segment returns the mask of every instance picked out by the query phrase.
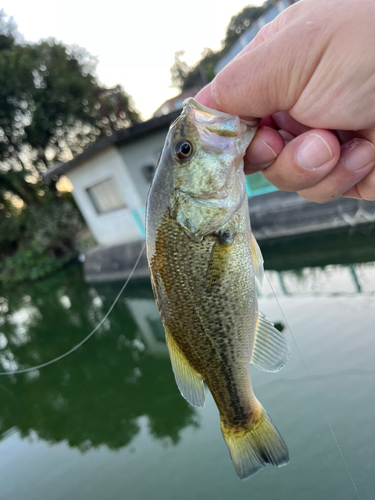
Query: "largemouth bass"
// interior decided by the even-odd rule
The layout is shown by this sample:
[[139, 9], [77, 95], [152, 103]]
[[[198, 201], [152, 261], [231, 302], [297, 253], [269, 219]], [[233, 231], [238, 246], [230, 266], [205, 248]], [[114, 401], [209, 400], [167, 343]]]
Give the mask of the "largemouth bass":
[[184, 103], [182, 114], [170, 127], [148, 197], [146, 216], [146, 236], [147, 256], [153, 289], [165, 330], [166, 338], [176, 382], [183, 397], [194, 406], [204, 406], [204, 381], [210, 391], [220, 412], [221, 429], [238, 476], [242, 479], [252, 476], [268, 463], [278, 467], [288, 464], [288, 449], [268, 415], [254, 395], [250, 379], [250, 362], [262, 370], [279, 371], [290, 356], [288, 341], [258, 309], [255, 280], [263, 281], [263, 259], [256, 241], [251, 232], [243, 164], [244, 154], [257, 129], [257, 122], [245, 122], [236, 117], [206, 108], [190, 98]]

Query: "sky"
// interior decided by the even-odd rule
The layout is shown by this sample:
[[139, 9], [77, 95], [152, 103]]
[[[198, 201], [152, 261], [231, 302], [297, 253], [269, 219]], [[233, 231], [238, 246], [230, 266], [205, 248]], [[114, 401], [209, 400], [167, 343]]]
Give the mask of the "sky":
[[[166, 100], [176, 95], [178, 91], [171, 87], [170, 69], [173, 64], [175, 51], [185, 50], [185, 59], [190, 65], [198, 61], [204, 48], [219, 49], [231, 17], [243, 9], [250, 2], [245, 0], [192, 0], [181, 2], [169, 0], [126, 0], [106, 2], [94, 0], [32, 0], [3, 0], [1, 7], [7, 15], [13, 17], [19, 31], [27, 41], [34, 42], [44, 38], [53, 37], [66, 44], [76, 44], [87, 49], [90, 53], [98, 58], [97, 75], [103, 85], [110, 87], [120, 83], [133, 98], [136, 106], [146, 120]], [[250, 4], [261, 5], [264, 0], [253, 0]]]

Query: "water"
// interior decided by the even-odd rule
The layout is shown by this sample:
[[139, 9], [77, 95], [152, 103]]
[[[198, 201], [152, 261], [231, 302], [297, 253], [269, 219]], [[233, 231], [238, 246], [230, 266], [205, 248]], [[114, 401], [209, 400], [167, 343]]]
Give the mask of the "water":
[[[54, 365], [27, 374], [0, 378], [0, 500], [120, 499], [223, 499], [351, 500], [357, 497], [326, 420], [331, 423], [363, 500], [373, 500], [375, 484], [375, 332], [375, 261], [373, 235], [357, 233], [353, 235], [333, 235], [281, 245], [263, 245], [263, 251], [269, 270], [268, 275], [311, 376], [308, 375], [268, 283], [264, 286], [260, 300], [260, 309], [284, 328], [292, 347], [291, 359], [281, 372], [274, 375], [253, 370], [253, 383], [257, 396], [270, 414], [289, 447], [291, 460], [287, 467], [276, 469], [269, 466], [249, 481], [241, 482], [235, 474], [220, 432], [218, 413], [211, 397], [207, 392], [205, 409], [195, 409], [188, 405], [177, 390], [168, 358], [163, 332], [149, 283], [145, 281], [131, 282], [103, 327], [80, 349]], [[39, 364], [63, 353], [81, 340], [101, 320], [122, 284], [93, 287], [83, 283], [80, 266], [72, 266], [46, 280], [0, 292], [0, 365], [6, 370]]]

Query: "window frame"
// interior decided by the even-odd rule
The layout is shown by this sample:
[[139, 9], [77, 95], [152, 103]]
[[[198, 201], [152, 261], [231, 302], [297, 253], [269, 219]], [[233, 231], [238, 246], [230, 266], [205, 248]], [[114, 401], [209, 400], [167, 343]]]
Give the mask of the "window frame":
[[[111, 176], [100, 181], [86, 188], [85, 189], [86, 193], [92, 204], [98, 216], [104, 215], [120, 210], [125, 209], [129, 207], [119, 186], [117, 180], [115, 176]], [[112, 180], [114, 180], [119, 191], [123, 199], [123, 204], [119, 205], [114, 208], [109, 209], [104, 211], [100, 209], [95, 198], [94, 192], [90, 191], [99, 185]]]

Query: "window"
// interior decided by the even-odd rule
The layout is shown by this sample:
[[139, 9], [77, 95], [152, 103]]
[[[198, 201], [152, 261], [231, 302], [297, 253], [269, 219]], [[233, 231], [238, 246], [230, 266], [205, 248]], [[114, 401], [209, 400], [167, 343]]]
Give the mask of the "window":
[[143, 175], [147, 183], [151, 183], [153, 179], [156, 170], [155, 166], [151, 165], [147, 165], [142, 168]]
[[98, 214], [102, 214], [117, 210], [123, 208], [127, 206], [122, 193], [115, 179], [114, 178], [110, 178], [91, 187], [86, 190]]

